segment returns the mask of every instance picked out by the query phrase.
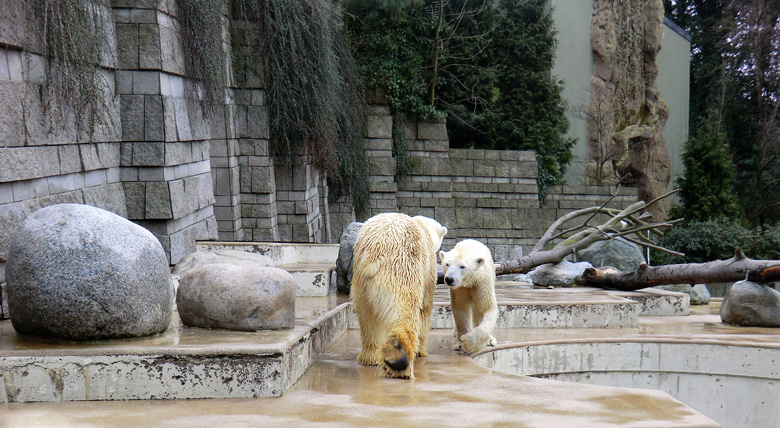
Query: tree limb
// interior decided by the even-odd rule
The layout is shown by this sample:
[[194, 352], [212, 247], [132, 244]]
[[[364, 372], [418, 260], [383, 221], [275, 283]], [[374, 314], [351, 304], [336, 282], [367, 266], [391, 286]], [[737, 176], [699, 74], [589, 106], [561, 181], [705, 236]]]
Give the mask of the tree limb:
[[780, 260], [754, 260], [746, 257], [740, 248], [736, 248], [734, 257], [726, 260], [717, 260], [704, 263], [697, 263], [656, 266], [647, 266], [643, 262], [635, 272], [622, 272], [612, 268], [587, 268], [583, 274], [583, 278], [587, 285], [603, 288], [608, 288], [626, 291], [631, 291], [659, 285], [683, 283], [681, 284], [732, 282], [746, 279], [759, 283], [766, 283], [780, 280]]

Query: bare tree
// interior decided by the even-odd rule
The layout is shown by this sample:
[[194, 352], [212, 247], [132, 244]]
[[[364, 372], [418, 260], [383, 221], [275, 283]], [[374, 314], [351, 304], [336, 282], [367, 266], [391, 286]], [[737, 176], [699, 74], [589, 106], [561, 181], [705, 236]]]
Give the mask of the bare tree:
[[[619, 183], [621, 178], [618, 172], [618, 165], [626, 158], [628, 149], [625, 145], [617, 144], [613, 138], [615, 114], [615, 109], [606, 95], [606, 87], [593, 86], [589, 92], [590, 101], [589, 105], [576, 105], [569, 108], [568, 112], [571, 116], [587, 121], [591, 152], [590, 161], [594, 163], [595, 171], [588, 171], [589, 178], [593, 179], [595, 185], [613, 185]], [[607, 171], [606, 166], [610, 166]]]
[[[646, 222], [649, 214], [638, 214], [652, 204], [677, 192], [673, 191], [646, 203], [640, 201], [622, 210], [605, 208], [606, 204], [575, 211], [561, 217], [552, 224], [528, 254], [516, 260], [500, 261], [495, 262], [496, 274], [523, 273], [543, 264], [559, 262], [566, 257], [599, 241], [622, 238], [641, 246], [682, 256], [682, 254], [660, 246], [645, 235], [648, 230], [661, 237], [664, 230], [683, 220], [679, 219], [663, 222]], [[588, 268], [581, 277], [585, 283], [592, 286], [625, 290], [635, 290], [658, 285], [682, 283], [705, 283], [735, 281], [745, 279], [762, 283], [780, 281], [780, 260], [752, 260], [745, 256], [741, 249], [737, 248], [733, 258], [723, 261], [719, 260], [703, 263], [677, 264], [651, 267], [643, 262], [635, 272], [623, 272], [613, 268]], [[599, 213], [608, 217], [602, 224], [590, 224]], [[565, 223], [586, 217], [585, 221], [573, 227], [564, 228]]]
[[[526, 272], [541, 264], [559, 262], [567, 256], [587, 247], [598, 241], [614, 239], [619, 237], [642, 246], [674, 254], [681, 254], [660, 246], [645, 235], [650, 230], [657, 236], [663, 236], [663, 229], [669, 228], [683, 220], [681, 219], [663, 222], [646, 222], [650, 215], [640, 213], [656, 202], [677, 192], [676, 190], [648, 202], [640, 201], [622, 210], [606, 208], [607, 202], [601, 206], [582, 209], [567, 214], [555, 221], [547, 230], [528, 254], [516, 260], [502, 261], [496, 262], [496, 273], [501, 274]], [[600, 213], [610, 218], [602, 224], [590, 224]], [[568, 222], [586, 217], [585, 221], [573, 227], [563, 228]]]

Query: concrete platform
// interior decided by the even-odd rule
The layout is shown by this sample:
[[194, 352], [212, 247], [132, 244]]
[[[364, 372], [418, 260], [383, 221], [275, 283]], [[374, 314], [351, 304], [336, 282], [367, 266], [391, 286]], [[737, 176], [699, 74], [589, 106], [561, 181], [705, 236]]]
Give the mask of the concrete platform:
[[382, 378], [377, 368], [358, 366], [355, 361], [359, 346], [359, 332], [351, 329], [341, 337], [286, 395], [276, 398], [165, 401], [28, 403], [0, 405], [0, 428], [72, 426], [87, 427], [121, 426], [126, 427], [353, 427], [360, 426], [393, 427], [416, 426], [439, 427], [498, 426], [551, 427], [577, 426], [666, 427], [713, 427], [717, 424], [662, 392], [574, 384], [506, 374], [481, 367], [469, 358], [450, 349], [450, 334], [440, 330], [433, 332], [431, 344], [431, 356], [417, 361], [415, 380], [409, 381]]
[[[431, 356], [417, 361], [415, 381], [383, 379], [376, 368], [358, 366], [354, 361], [360, 346], [357, 325], [344, 297], [298, 297], [296, 329], [290, 331], [247, 333], [177, 327], [162, 336], [141, 341], [94, 344], [75, 344], [15, 335], [8, 320], [0, 323], [0, 383], [5, 399], [90, 400], [133, 399], [120, 402], [80, 401], [0, 404], [0, 427], [43, 426], [336, 426], [474, 426], [481, 425], [542, 426], [719, 426], [713, 421], [664, 392], [585, 384], [581, 378], [574, 383], [523, 376], [586, 376], [607, 367], [614, 373], [636, 368], [625, 365], [638, 354], [629, 350], [636, 342], [659, 347], [680, 344], [723, 345], [742, 351], [725, 354], [730, 358], [757, 359], [753, 351], [780, 348], [780, 331], [769, 329], [743, 329], [720, 324], [716, 307], [703, 314], [699, 308], [687, 317], [641, 317], [636, 327], [608, 328], [567, 327], [549, 328], [501, 328], [495, 332], [500, 346], [473, 359], [450, 349], [454, 342], [450, 327], [432, 330]], [[506, 307], [543, 304], [610, 301], [603, 290], [571, 289], [530, 289], [514, 286], [501, 286], [498, 298]], [[486, 357], [504, 352], [534, 348], [540, 352], [525, 360], [541, 371], [515, 372], [506, 366], [484, 367]], [[191, 400], [158, 400], [162, 398], [194, 398], [211, 389], [227, 397], [264, 395], [282, 397]], [[690, 359], [707, 362], [722, 354], [719, 347], [705, 350], [710, 360], [701, 359], [696, 353], [668, 350], [678, 356], [675, 365]], [[774, 365], [773, 356], [749, 375], [755, 377]], [[436, 300], [442, 307], [448, 297], [445, 290], [437, 291]], [[719, 403], [739, 402], [721, 391]], [[24, 392], [14, 389], [24, 381], [33, 386]], [[151, 376], [144, 378], [141, 370], [150, 368]], [[565, 370], [561, 367], [583, 367], [588, 370]], [[706, 362], [696, 370], [707, 372]], [[732, 407], [731, 414], [745, 413]], [[59, 368], [46, 366], [53, 361]], [[136, 396], [119, 397], [129, 392]]]

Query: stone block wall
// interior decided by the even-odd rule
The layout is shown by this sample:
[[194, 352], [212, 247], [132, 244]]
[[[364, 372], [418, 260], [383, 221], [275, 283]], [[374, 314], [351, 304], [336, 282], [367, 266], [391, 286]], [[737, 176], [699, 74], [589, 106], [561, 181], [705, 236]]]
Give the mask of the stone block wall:
[[[72, 108], [42, 99], [45, 61], [40, 43], [26, 35], [27, 2], [1, 2], [2, 9], [0, 31], [0, 282], [4, 279], [4, 267], [13, 234], [28, 215], [41, 208], [57, 203], [76, 203], [94, 205], [126, 217], [127, 213], [121, 177], [121, 124], [118, 120], [101, 122], [89, 132], [89, 123]], [[103, 112], [108, 117], [119, 117], [119, 103], [115, 96], [113, 84], [107, 84], [102, 93]], [[100, 78], [113, 83], [116, 64], [116, 51], [109, 47], [104, 55]], [[108, 38], [114, 35], [111, 8], [104, 7], [96, 10]]]
[[215, 196], [210, 156], [212, 138], [225, 143], [226, 129], [216, 126], [226, 121], [215, 121], [197, 95], [199, 83], [186, 77], [180, 33], [181, 27], [173, 2], [114, 0], [113, 14], [116, 27], [117, 64], [116, 81], [121, 108], [121, 176], [125, 193], [128, 218], [147, 228], [161, 241], [172, 265], [195, 249], [195, 240], [216, 239], [218, 231], [214, 210]]
[[[63, 113], [54, 117], [46, 115], [39, 94], [46, 64], [39, 45], [27, 46], [18, 21], [24, 21], [26, 2], [0, 2], [8, 13], [0, 16], [0, 171], [0, 282], [12, 234], [30, 213], [52, 204], [67, 202], [90, 204], [113, 211], [151, 230], [161, 241], [172, 265], [194, 249], [196, 240], [275, 242], [335, 242], [355, 216], [349, 196], [330, 201], [327, 179], [304, 155], [291, 160], [274, 157], [261, 70], [246, 63], [242, 82], [229, 81], [222, 99], [206, 103], [199, 94], [204, 91], [199, 81], [187, 77], [179, 22], [174, 0], [114, 0], [100, 11], [108, 38], [106, 58], [99, 71], [108, 83], [103, 95], [108, 121], [87, 134], [83, 119], [65, 106], [54, 106]], [[450, 149], [445, 122], [401, 120], [394, 126], [393, 115], [387, 106], [371, 106], [367, 120], [367, 156], [371, 214], [393, 211], [432, 216], [451, 229], [444, 245], [447, 249], [463, 238], [478, 238], [490, 246], [498, 258], [514, 257], [530, 247], [555, 218], [578, 207], [602, 204], [611, 189], [563, 186], [549, 189], [545, 208], [538, 206], [535, 156], [529, 152]], [[408, 175], [397, 180], [392, 132], [403, 132], [413, 167]], [[637, 198], [634, 190], [625, 189], [611, 204], [622, 208]], [[257, 43], [256, 37], [245, 37], [241, 43]], [[239, 30], [252, 28], [251, 23], [238, 24]], [[232, 63], [225, 64], [230, 77]]]
[[[450, 230], [443, 243], [443, 249], [452, 248], [459, 240], [470, 238], [479, 240], [492, 249], [495, 259], [517, 258], [532, 247], [547, 228], [559, 217], [576, 209], [604, 204], [616, 189], [604, 186], [553, 186], [548, 189], [544, 207], [539, 205], [537, 179], [538, 171], [535, 153], [525, 151], [504, 151], [449, 148], [446, 122], [404, 120], [402, 128], [412, 166], [409, 175], [394, 182], [395, 161], [392, 157], [392, 116], [387, 108], [372, 107], [367, 130], [371, 195], [371, 216], [383, 212], [395, 211], [434, 218]], [[637, 201], [636, 188], [623, 188], [607, 207], [624, 208]]]

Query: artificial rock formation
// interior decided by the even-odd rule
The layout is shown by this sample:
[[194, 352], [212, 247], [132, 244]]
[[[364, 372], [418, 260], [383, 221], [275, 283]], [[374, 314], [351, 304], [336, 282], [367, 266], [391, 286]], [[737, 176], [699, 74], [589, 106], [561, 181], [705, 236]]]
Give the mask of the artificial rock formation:
[[[590, 82], [589, 131], [589, 149], [591, 161], [588, 168], [589, 180], [594, 184], [609, 184], [623, 178], [624, 183], [637, 186], [639, 198], [648, 201], [664, 194], [671, 179], [670, 160], [663, 136], [663, 131], [669, 115], [669, 108], [665, 101], [659, 98], [659, 91], [655, 83], [658, 72], [656, 57], [661, 47], [664, 13], [662, 0], [594, 0], [590, 37], [594, 61], [593, 75]], [[669, 208], [669, 201], [662, 201], [649, 209], [656, 219], [664, 219]]]

